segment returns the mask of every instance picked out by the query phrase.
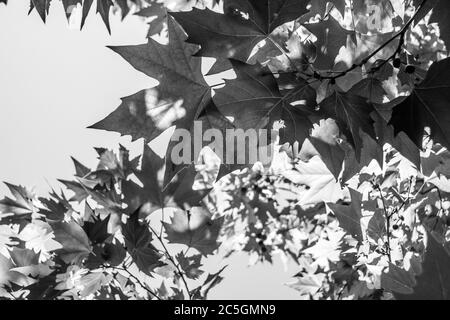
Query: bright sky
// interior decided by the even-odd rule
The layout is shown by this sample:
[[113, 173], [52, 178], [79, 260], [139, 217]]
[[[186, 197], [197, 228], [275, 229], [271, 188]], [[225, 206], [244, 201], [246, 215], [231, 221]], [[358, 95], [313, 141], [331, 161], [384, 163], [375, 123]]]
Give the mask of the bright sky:
[[[130, 137], [119, 138], [119, 134], [87, 129], [86, 127], [98, 121], [115, 109], [120, 103], [120, 98], [154, 85], [154, 81], [143, 74], [136, 71], [116, 54], [105, 47], [109, 45], [137, 44], [145, 42], [146, 28], [138, 17], [129, 17], [123, 22], [116, 16], [112, 17], [112, 36], [109, 36], [99, 16], [90, 15], [82, 32], [68, 26], [61, 3], [54, 0], [46, 26], [42, 22], [35, 11], [28, 17], [28, 1], [10, 1], [7, 7], [0, 5], [0, 122], [0, 180], [32, 187], [40, 195], [44, 196], [51, 186], [61, 188], [56, 179], [71, 179], [73, 172], [71, 156], [75, 157], [87, 166], [93, 167], [96, 163], [96, 154], [92, 147], [116, 148], [119, 142], [131, 149], [134, 156], [142, 149], [139, 143], [130, 144]], [[211, 299], [295, 299], [299, 297], [298, 293], [282, 284], [292, 280], [291, 276], [297, 272], [294, 265], [287, 273], [278, 258], [273, 266], [260, 264], [251, 268], [247, 267], [248, 256], [243, 254], [226, 261], [229, 266], [225, 273], [225, 281], [209, 294]], [[210, 258], [206, 266], [207, 271], [214, 272], [222, 262]], [[7, 195], [7, 189], [1, 184], [0, 197]]]

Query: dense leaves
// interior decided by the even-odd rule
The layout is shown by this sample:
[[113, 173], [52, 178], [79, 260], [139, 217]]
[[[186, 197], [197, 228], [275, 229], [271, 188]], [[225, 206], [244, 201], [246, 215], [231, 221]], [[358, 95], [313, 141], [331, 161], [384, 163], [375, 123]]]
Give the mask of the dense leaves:
[[[74, 159], [75, 180], [62, 182], [72, 195], [53, 191], [48, 198], [39, 198], [24, 187], [6, 184], [12, 194], [0, 201], [0, 295], [7, 298], [48, 299], [206, 299], [208, 292], [222, 281], [225, 267], [209, 272], [204, 264], [211, 254], [229, 256], [236, 252], [247, 252], [251, 263], [273, 260], [276, 254], [299, 265], [291, 286], [305, 299], [449, 299], [450, 184], [449, 81], [450, 64], [446, 48], [449, 44], [448, 2], [443, 0], [421, 1], [353, 1], [351, 7], [346, 1], [240, 0], [208, 1], [121, 1], [63, 0], [68, 19], [75, 8], [82, 9], [82, 26], [94, 6], [108, 28], [111, 8], [120, 8], [123, 17], [131, 13], [150, 19], [149, 39], [146, 44], [110, 47], [137, 70], [158, 81], [158, 85], [122, 99], [120, 107], [90, 128], [116, 132], [144, 142], [142, 155], [133, 159], [122, 145], [116, 152], [98, 147], [98, 167], [92, 170]], [[214, 150], [196, 146], [196, 122], [223, 135], [237, 128], [246, 133], [265, 128], [277, 132], [276, 139], [257, 144], [258, 152], [268, 147], [272, 152], [269, 163], [229, 163], [227, 159], [247, 158], [254, 151]], [[156, 154], [147, 144], [174, 126], [177, 132], [190, 133], [194, 141], [169, 141], [165, 160]], [[175, 163], [171, 153], [181, 146], [194, 152], [185, 163]], [[32, 8], [45, 20], [49, 12], [50, 1], [31, 0]], [[205, 67], [211, 56], [216, 62], [209, 71]], [[161, 280], [155, 288], [154, 279]]]

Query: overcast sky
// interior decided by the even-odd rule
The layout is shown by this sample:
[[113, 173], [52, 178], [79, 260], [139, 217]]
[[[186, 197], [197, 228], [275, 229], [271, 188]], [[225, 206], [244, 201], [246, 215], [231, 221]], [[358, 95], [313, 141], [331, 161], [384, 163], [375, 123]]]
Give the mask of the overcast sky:
[[[120, 104], [120, 98], [155, 85], [153, 80], [136, 71], [116, 54], [105, 47], [106, 45], [135, 44], [145, 42], [146, 27], [137, 17], [129, 17], [122, 24], [117, 16], [112, 18], [112, 36], [109, 36], [99, 16], [89, 15], [83, 32], [69, 27], [60, 1], [54, 1], [46, 26], [35, 12], [27, 17], [28, 1], [15, 1], [9, 3], [7, 7], [0, 4], [0, 126], [0, 180], [32, 187], [40, 195], [45, 195], [51, 186], [61, 188], [56, 179], [61, 178], [70, 179], [74, 173], [70, 156], [74, 156], [83, 163], [92, 167], [96, 164], [96, 154], [92, 147], [116, 148], [119, 142], [130, 148], [134, 155], [142, 149], [139, 142], [131, 144], [128, 137], [120, 138], [118, 134], [86, 129], [90, 125], [103, 118]], [[282, 264], [277, 258], [274, 266], [262, 265], [246, 268], [248, 257], [244, 254], [231, 259], [223, 283], [210, 293], [210, 298], [239, 299], [294, 299], [300, 297], [295, 291], [283, 285], [298, 271], [294, 267], [285, 272]], [[211, 258], [206, 267], [212, 273], [219, 262]], [[8, 195], [6, 188], [0, 185], [0, 196]]]

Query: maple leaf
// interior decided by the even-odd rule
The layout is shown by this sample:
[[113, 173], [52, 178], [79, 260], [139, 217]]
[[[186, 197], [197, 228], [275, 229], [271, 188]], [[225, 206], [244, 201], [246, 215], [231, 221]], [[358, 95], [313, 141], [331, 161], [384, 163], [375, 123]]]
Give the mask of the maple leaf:
[[196, 279], [204, 273], [204, 271], [200, 269], [201, 265], [201, 261], [202, 255], [196, 255], [188, 257], [187, 257], [182, 253], [184, 252], [179, 252], [181, 253], [177, 254], [176, 258], [181, 268], [184, 272], [187, 277], [191, 279]]
[[[201, 201], [211, 190], [209, 186], [198, 188], [194, 188], [194, 184], [197, 179], [198, 173], [195, 168], [195, 165], [189, 165], [177, 172], [164, 189], [164, 197], [165, 205], [169, 207], [178, 207], [188, 209], [200, 205]], [[203, 180], [201, 177], [199, 181]], [[167, 167], [166, 169], [166, 175], [167, 173]]]
[[207, 255], [213, 253], [218, 247], [217, 239], [223, 223], [224, 219], [223, 217], [213, 220], [211, 218], [209, 213], [206, 209], [199, 207], [195, 207], [188, 212], [181, 210], [175, 211], [171, 223], [163, 223], [167, 234], [167, 238], [170, 243], [176, 243], [183, 244], [196, 249], [203, 255]]
[[144, 149], [142, 159], [141, 169], [133, 172], [143, 185], [141, 186], [130, 180], [122, 181], [122, 190], [124, 197], [124, 201], [128, 206], [126, 212], [133, 212], [139, 208], [141, 214], [146, 216], [161, 208], [170, 207], [177, 208], [175, 207], [187, 208], [198, 205], [203, 198], [210, 192], [210, 189], [194, 189], [193, 186], [197, 176], [197, 172], [194, 165], [186, 166], [171, 175], [173, 170], [166, 170], [164, 179], [170, 181], [163, 187], [162, 179], [158, 176], [164, 167], [164, 160], [159, 156], [148, 146], [144, 144]]
[[374, 122], [370, 115], [374, 108], [372, 104], [368, 103], [366, 99], [360, 96], [355, 95], [351, 93], [343, 93], [336, 90], [332, 95], [324, 100], [320, 105], [320, 109], [325, 115], [335, 119], [341, 131], [347, 138], [350, 143], [355, 149], [356, 157], [358, 161], [361, 156], [361, 150], [363, 147], [363, 140], [360, 134], [360, 130], [364, 132], [374, 139], [376, 139], [376, 137], [373, 124]]
[[152, 235], [147, 225], [139, 221], [139, 211], [136, 211], [131, 215], [126, 223], [122, 225], [122, 231], [125, 241], [126, 249], [133, 259], [133, 261], [139, 269], [141, 271], [150, 276], [152, 271], [157, 267], [161, 266], [164, 264], [160, 261], [161, 255], [151, 243], [152, 239]]
[[[129, 46], [109, 47], [120, 55], [131, 64], [134, 68], [159, 81], [159, 86], [124, 99], [122, 105], [115, 111], [103, 120], [91, 126], [92, 128], [118, 132], [123, 135], [130, 134], [136, 139], [144, 137], [149, 140], [153, 139], [166, 129], [176, 124], [177, 128], [190, 129], [194, 121], [210, 100], [210, 89], [201, 72], [201, 58], [191, 56], [198, 51], [198, 47], [185, 42], [186, 36], [183, 31], [173, 19], [168, 17], [169, 45], [163, 45], [150, 38], [147, 44]], [[139, 118], [139, 125], [134, 124], [129, 128], [131, 114], [135, 120]], [[121, 121], [128, 118], [125, 122]]]
[[355, 32], [344, 29], [337, 20], [330, 16], [327, 20], [322, 21], [315, 23], [305, 24], [305, 26], [317, 39], [315, 43], [316, 49], [316, 57], [314, 63], [315, 67], [321, 70], [327, 70], [332, 69], [335, 64], [335, 60], [341, 48], [346, 45], [348, 36], [351, 36], [352, 40], [355, 44], [356, 40]]
[[[258, 64], [251, 65], [235, 60], [230, 60], [238, 77], [233, 80], [226, 80], [224, 88], [217, 90], [213, 98], [216, 106], [223, 115], [234, 118], [233, 124], [238, 128], [246, 130], [251, 128], [256, 129], [266, 128], [271, 129], [274, 123], [279, 120], [283, 120], [287, 127], [282, 133], [282, 142], [286, 141], [292, 143], [296, 141], [302, 143], [305, 138], [309, 136], [309, 130], [312, 124], [308, 117], [308, 112], [312, 111], [312, 104], [315, 99], [314, 90], [305, 83], [301, 82], [284, 96], [280, 92], [276, 81], [269, 69]], [[293, 106], [289, 103], [298, 100], [304, 100], [306, 105], [304, 109], [299, 106]]]
[[395, 298], [399, 300], [450, 300], [450, 271], [448, 267], [450, 264], [450, 257], [442, 245], [437, 242], [432, 234], [428, 232], [427, 242], [427, 246], [421, 273], [415, 279], [416, 284], [412, 288], [414, 292], [394, 292]]
[[62, 245], [62, 249], [59, 249], [59, 254], [62, 259], [67, 263], [79, 263], [85, 258], [89, 255], [92, 249], [89, 239], [82, 227], [73, 220], [69, 222], [48, 222], [52, 228], [55, 235], [55, 240]]
[[[271, 41], [269, 35], [278, 27], [286, 22], [294, 20], [307, 12], [307, 0], [268, 0], [264, 1], [254, 0], [237, 1], [235, 0], [226, 0], [224, 3], [224, 14], [217, 13], [208, 9], [202, 10], [194, 9], [189, 12], [177, 12], [171, 13], [187, 32], [189, 36], [188, 41], [194, 43], [201, 45], [201, 49], [198, 54], [202, 56], [227, 58], [231, 58], [239, 60], [243, 62], [247, 62], [254, 47], [260, 42], [267, 39]], [[244, 18], [247, 14], [249, 18]]]
[[149, 6], [144, 8], [134, 14], [146, 18], [156, 17], [149, 22], [149, 28], [147, 36], [149, 38], [154, 35], [161, 33], [164, 27], [164, 23], [166, 22], [167, 18], [167, 10], [164, 5], [165, 4], [155, 1], [147, 0]]
[[363, 238], [361, 227], [361, 220], [362, 216], [361, 209], [362, 196], [359, 192], [352, 189], [349, 189], [351, 197], [351, 201], [350, 205], [335, 204], [331, 203], [327, 203], [327, 205], [331, 210], [334, 214], [338, 220], [341, 228], [360, 242], [364, 239]]
[[133, 212], [139, 208], [145, 211], [147, 215], [163, 207], [164, 205], [164, 197], [158, 173], [163, 167], [164, 163], [163, 159], [156, 154], [152, 149], [145, 144], [141, 164], [141, 170], [136, 170], [134, 173], [141, 182], [144, 187], [141, 187], [131, 180], [122, 181], [122, 191], [124, 195], [124, 202], [128, 204], [127, 212]]
[[450, 147], [450, 128], [447, 123], [450, 123], [450, 114], [449, 110], [450, 100], [450, 81], [447, 75], [450, 70], [450, 57], [432, 64], [428, 72], [425, 79], [421, 84], [414, 88], [410, 96], [401, 100], [399, 104], [394, 107], [391, 120], [389, 124], [393, 124], [396, 136], [401, 131], [405, 132], [414, 143], [421, 149], [425, 127], [430, 128], [430, 135], [432, 139], [449, 149]]
[[83, 228], [92, 244], [96, 244], [105, 242], [109, 237], [111, 234], [108, 233], [108, 224], [111, 216], [109, 215], [104, 219], [94, 217], [92, 222], [90, 221], [86, 221], [83, 226]]

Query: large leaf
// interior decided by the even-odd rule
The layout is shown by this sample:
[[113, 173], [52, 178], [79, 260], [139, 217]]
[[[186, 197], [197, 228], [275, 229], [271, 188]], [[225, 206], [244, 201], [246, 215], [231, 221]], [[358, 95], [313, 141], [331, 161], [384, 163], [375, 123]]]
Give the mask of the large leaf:
[[440, 143], [447, 148], [450, 148], [450, 110], [450, 78], [447, 76], [450, 71], [450, 57], [433, 64], [430, 68], [424, 81], [413, 90], [410, 96], [400, 102], [394, 109], [390, 122], [394, 127], [396, 135], [402, 131], [406, 133], [413, 142], [420, 148], [422, 147], [422, 142], [424, 130], [427, 126], [430, 130], [430, 134], [434, 141]]
[[224, 15], [207, 9], [203, 10], [194, 9], [189, 12], [183, 12], [171, 13], [187, 32], [189, 36], [188, 41], [194, 43], [202, 45], [199, 55], [220, 58], [231, 58], [247, 62], [254, 47], [263, 40], [268, 39], [274, 29], [286, 22], [294, 20], [307, 12], [307, 8], [308, 1], [304, 0], [267, 0], [263, 1], [257, 0], [226, 0], [224, 3]]
[[[169, 44], [163, 45], [150, 38], [147, 44], [128, 46], [110, 47], [138, 70], [159, 81], [159, 86], [153, 89], [143, 91], [125, 99], [118, 109], [103, 120], [91, 126], [92, 128], [118, 132], [124, 135], [128, 134], [132, 135], [133, 139], [144, 138], [149, 141], [156, 137], [165, 130], [173, 125], [183, 128], [189, 129], [202, 110], [210, 100], [210, 89], [205, 81], [201, 72], [201, 58], [191, 56], [198, 51], [197, 46], [185, 42], [186, 36], [183, 31], [173, 19], [168, 18]], [[137, 125], [135, 121], [130, 127], [130, 119], [139, 120]]]
[[[258, 64], [250, 65], [234, 60], [230, 60], [237, 75], [236, 79], [230, 80], [226, 80], [225, 88], [217, 90], [213, 99], [217, 107], [222, 114], [228, 117], [232, 117], [234, 120], [233, 124], [238, 128], [246, 129], [259, 129], [264, 128], [271, 129], [275, 121], [283, 120], [287, 128], [282, 132], [283, 140], [292, 143], [296, 141], [300, 143], [309, 136], [309, 130], [312, 125], [308, 117], [309, 113], [313, 110], [313, 106], [315, 98], [314, 90], [305, 83], [299, 81], [297, 86], [283, 96], [280, 92], [276, 81], [269, 69]], [[294, 106], [289, 103], [298, 100], [305, 101], [306, 106]]]

